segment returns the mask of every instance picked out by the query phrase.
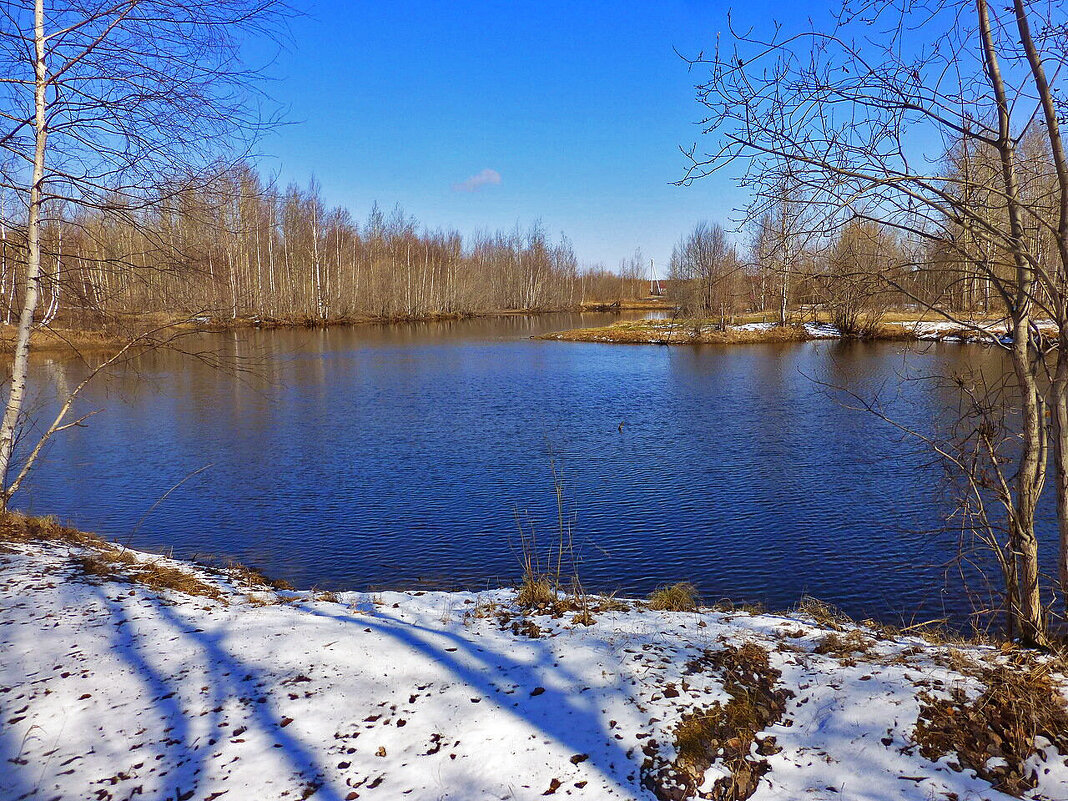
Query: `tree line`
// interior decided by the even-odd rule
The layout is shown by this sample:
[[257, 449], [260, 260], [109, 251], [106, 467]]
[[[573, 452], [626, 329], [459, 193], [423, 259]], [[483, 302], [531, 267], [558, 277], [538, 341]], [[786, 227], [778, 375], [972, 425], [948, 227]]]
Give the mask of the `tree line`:
[[[983, 217], [979, 225], [947, 215], [937, 218], [940, 229], [930, 225], [932, 219], [888, 220], [873, 213], [837, 208], [787, 176], [771, 183], [749, 208], [746, 242], [735, 244], [720, 223], [700, 222], [675, 244], [670, 264], [672, 296], [684, 315], [714, 319], [722, 328], [733, 323], [739, 315], [759, 313], [784, 326], [820, 312], [847, 337], [874, 336], [884, 316], [891, 309], [931, 310], [968, 320], [1005, 313], [1003, 292], [1014, 282], [1014, 265], [1004, 238], [991, 235], [986, 228], [1009, 229], [1008, 210], [995, 187], [1001, 170], [995, 149], [962, 139], [946, 152], [935, 174], [961, 196], [953, 202], [970, 207], [970, 214]], [[1058, 254], [1055, 231], [1037, 221], [1054, 219], [1058, 212], [1058, 182], [1055, 162], [1042, 123], [1031, 123], [1023, 132], [1014, 158], [1020, 181], [1019, 200], [1032, 219], [1022, 232], [1039, 272], [1053, 275]], [[1055, 300], [1048, 282], [1039, 282], [1032, 288], [1036, 310], [1053, 320]]]
[[[121, 314], [206, 314], [223, 319], [258, 318], [314, 323], [363, 318], [418, 318], [499, 310], [540, 310], [576, 307], [587, 301], [607, 302], [642, 296], [648, 292], [640, 262], [624, 261], [616, 272], [602, 267], [581, 268], [567, 237], [551, 239], [540, 224], [465, 238], [459, 232], [426, 230], [397, 207], [387, 214], [376, 205], [360, 223], [346, 208], [326, 206], [319, 183], [278, 189], [244, 162], [195, 185], [163, 187], [151, 202], [123, 203], [120, 198], [92, 209], [54, 201], [45, 208], [42, 220], [42, 324], [68, 320], [87, 327]], [[0, 314], [9, 323], [19, 308], [26, 260], [25, 230], [10, 219], [0, 222]]]
[[507, 310], [549, 310], [646, 294], [640, 260], [624, 262], [619, 271], [580, 267], [567, 237], [551, 238], [540, 224], [465, 238], [455, 231], [429, 231], [399, 210], [386, 213], [376, 207], [359, 223], [347, 209], [327, 206], [317, 183], [282, 189], [261, 177], [249, 159], [262, 135], [279, 122], [278, 110], [263, 91], [271, 48], [284, 46], [294, 8], [279, 0], [0, 0], [0, 263], [0, 321], [12, 325], [13, 349], [0, 422], [0, 510], [5, 509], [51, 435], [82, 421], [67, 417], [84, 381], [70, 393], [51, 422], [32, 420], [24, 406], [34, 332], [82, 326], [122, 334], [122, 348], [91, 368], [88, 379], [140, 348], [175, 344], [175, 322], [185, 318], [319, 324], [363, 318], [417, 318]]

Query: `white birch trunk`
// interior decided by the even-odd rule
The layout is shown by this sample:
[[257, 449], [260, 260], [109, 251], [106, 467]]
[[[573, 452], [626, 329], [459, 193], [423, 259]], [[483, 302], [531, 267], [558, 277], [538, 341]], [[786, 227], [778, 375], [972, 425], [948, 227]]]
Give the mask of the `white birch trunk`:
[[8, 477], [11, 470], [16, 429], [25, 396], [30, 339], [34, 324], [34, 316], [39, 298], [41, 274], [41, 214], [47, 138], [46, 111], [47, 76], [46, 71], [43, 0], [34, 0], [34, 41], [35, 111], [34, 126], [35, 148], [29, 196], [27, 230], [27, 270], [25, 280], [25, 293], [17, 329], [9, 392], [0, 428], [0, 478], [3, 482], [3, 488], [0, 492], [0, 509], [6, 509], [10, 496]]

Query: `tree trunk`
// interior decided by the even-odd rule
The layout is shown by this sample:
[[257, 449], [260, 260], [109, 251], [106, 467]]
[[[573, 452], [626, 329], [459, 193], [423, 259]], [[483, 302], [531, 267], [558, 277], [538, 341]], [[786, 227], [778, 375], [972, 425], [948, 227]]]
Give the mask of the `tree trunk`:
[[[1054, 447], [1054, 468], [1057, 491], [1057, 508], [1059, 535], [1058, 574], [1064, 607], [1068, 612], [1068, 329], [1068, 300], [1063, 295], [1055, 300], [1056, 316], [1059, 332], [1056, 370], [1052, 384], [1052, 407]], [[1056, 171], [1058, 190], [1058, 213], [1055, 236], [1060, 265], [1059, 286], [1062, 293], [1068, 290], [1068, 176], [1068, 160], [1059, 128], [1060, 122], [1053, 93], [1047, 78], [1042, 60], [1033, 39], [1025, 5], [1021, 0], [1014, 0], [1013, 5], [1017, 26], [1043, 111], [1046, 135]]]
[[975, 0], [988, 77], [997, 102], [999, 135], [996, 147], [1000, 160], [1006, 202], [1011, 228], [1011, 243], [1016, 275], [1012, 313], [1013, 328], [1012, 361], [1021, 396], [1022, 448], [1019, 460], [1015, 506], [1009, 521], [1010, 551], [1015, 562], [1019, 605], [1017, 613], [1021, 639], [1028, 645], [1047, 646], [1048, 642], [1039, 586], [1038, 547], [1034, 529], [1035, 512], [1044, 481], [1046, 450], [1044, 406], [1036, 380], [1037, 363], [1032, 357], [1030, 324], [1035, 275], [1024, 249], [1024, 233], [1019, 205], [1019, 193], [1016, 172], [1014, 142], [1011, 135], [1010, 108], [994, 45], [986, 0]]
[[43, 0], [35, 0], [34, 11], [35, 22], [34, 35], [35, 111], [34, 127], [35, 145], [28, 209], [27, 232], [27, 266], [24, 298], [18, 324], [8, 398], [0, 428], [0, 478], [4, 485], [0, 493], [0, 510], [6, 510], [10, 495], [7, 479], [11, 469], [15, 434], [25, 395], [30, 339], [40, 292], [41, 272], [41, 212], [43, 201], [43, 184], [47, 138], [46, 109], [46, 96], [47, 80], [46, 71]]
[[1062, 327], [1062, 334], [1059, 340], [1056, 370], [1052, 384], [1052, 413], [1054, 448], [1054, 472], [1057, 495], [1057, 508], [1059, 539], [1058, 575], [1063, 604], [1068, 612], [1068, 339]]

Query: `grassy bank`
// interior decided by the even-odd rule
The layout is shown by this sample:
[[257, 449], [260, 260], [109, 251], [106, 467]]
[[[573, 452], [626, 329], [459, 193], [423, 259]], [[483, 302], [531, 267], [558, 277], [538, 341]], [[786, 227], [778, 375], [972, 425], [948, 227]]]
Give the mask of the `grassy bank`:
[[537, 339], [579, 342], [598, 342], [628, 344], [735, 344], [762, 342], [793, 342], [804, 341], [814, 338], [804, 326], [773, 327], [765, 329], [753, 329], [737, 326], [721, 330], [708, 321], [641, 320], [616, 323], [606, 326], [574, 329], [540, 335]]
[[670, 301], [657, 297], [651, 297], [640, 300], [630, 299], [608, 303], [596, 301], [585, 301], [580, 306], [580, 310], [585, 311], [651, 311], [655, 310], [670, 311], [675, 307]]
[[[735, 324], [723, 328], [716, 319], [650, 319], [620, 322], [606, 326], [576, 329], [539, 335], [537, 339], [562, 341], [631, 344], [739, 344], [801, 342], [818, 339], [843, 339], [840, 331], [830, 323], [824, 314], [811, 321], [783, 326], [767, 321], [747, 321], [743, 317]], [[942, 321], [901, 317], [894, 315], [883, 322], [870, 333], [856, 339], [891, 341], [939, 340], [950, 341], [991, 341], [991, 337], [1003, 336], [1007, 329], [1006, 323], [1000, 320], [978, 321], [964, 325]]]
[[[61, 318], [45, 328], [37, 328], [31, 336], [31, 357], [57, 359], [80, 355], [107, 355], [115, 352], [146, 332], [156, 331], [141, 347], [151, 347], [156, 343], [194, 332], [218, 332], [247, 329], [321, 328], [453, 321], [468, 319], [523, 316], [582, 311], [604, 311], [611, 312], [660, 309], [662, 305], [625, 301], [621, 304], [585, 303], [578, 307], [538, 309], [517, 309], [411, 315], [367, 316], [337, 316], [324, 319], [308, 316], [274, 317], [260, 316], [231, 318], [200, 315], [189, 317], [160, 314], [117, 316], [104, 323], [82, 324]], [[13, 324], [0, 324], [0, 354], [10, 355], [14, 351], [16, 328]]]

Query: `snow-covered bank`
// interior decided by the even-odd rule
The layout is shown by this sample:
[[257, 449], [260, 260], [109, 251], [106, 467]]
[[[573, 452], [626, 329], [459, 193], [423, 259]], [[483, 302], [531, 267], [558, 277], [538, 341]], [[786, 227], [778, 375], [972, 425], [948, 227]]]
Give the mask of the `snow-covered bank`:
[[[922, 707], [982, 691], [973, 668], [1009, 659], [993, 648], [935, 646], [914, 637], [880, 638], [876, 631], [794, 617], [713, 612], [652, 612], [635, 603], [594, 606], [592, 626], [576, 623], [573, 615], [523, 615], [510, 589], [482, 593], [278, 594], [157, 557], [133, 556], [192, 574], [219, 596], [190, 595], [109, 579], [86, 544], [14, 542], [0, 545], [0, 798], [157, 799], [518, 799], [544, 797], [642, 799], [682, 797], [687, 770], [703, 772], [699, 790], [712, 798], [740, 766], [753, 777], [754, 799], [1006, 799], [951, 754], [929, 759], [915, 738]], [[1068, 767], [1057, 749], [1044, 740], [1028, 766], [1039, 782], [1030, 797], [1068, 800]], [[769, 724], [750, 741], [742, 734], [709, 750], [707, 766], [693, 756], [716, 735], [703, 721], [725, 725], [740, 717], [713, 714], [744, 700]]]

